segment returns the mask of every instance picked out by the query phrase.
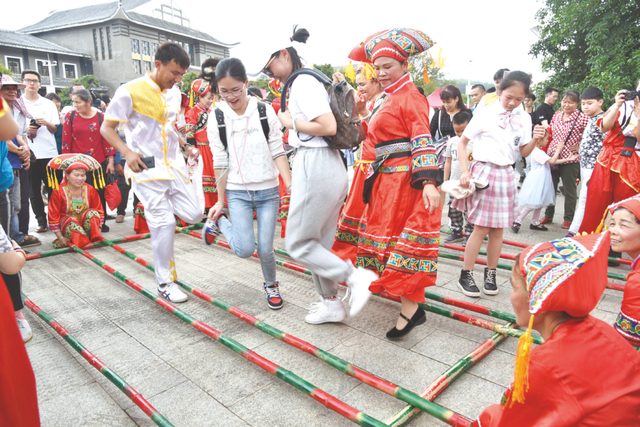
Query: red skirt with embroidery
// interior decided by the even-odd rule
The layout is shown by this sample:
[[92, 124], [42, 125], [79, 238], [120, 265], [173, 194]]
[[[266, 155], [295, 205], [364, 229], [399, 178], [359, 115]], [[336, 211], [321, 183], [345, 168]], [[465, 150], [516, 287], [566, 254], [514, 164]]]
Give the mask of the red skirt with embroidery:
[[208, 209], [214, 206], [218, 199], [217, 187], [214, 172], [214, 167], [211, 149], [210, 148], [209, 143], [204, 144], [200, 143], [197, 143], [197, 147], [201, 153], [200, 161], [203, 162], [202, 182], [205, 201], [205, 208]]
[[354, 175], [350, 190], [349, 195], [340, 215], [334, 243], [331, 251], [343, 260], [351, 260], [355, 266], [356, 262], [357, 250], [360, 233], [360, 222], [365, 210], [366, 205], [363, 201], [363, 194], [364, 182], [370, 166], [370, 162], [356, 162], [354, 169]]
[[380, 274], [380, 278], [372, 283], [369, 288], [371, 292], [378, 293], [384, 290], [395, 296], [403, 296], [416, 302], [425, 302], [424, 288], [436, 285], [438, 255], [440, 236], [441, 208], [437, 207], [431, 215], [426, 208], [422, 196], [422, 191], [411, 187], [411, 173], [410, 158], [396, 158], [387, 160], [379, 170], [379, 174], [374, 181], [370, 198], [361, 220], [356, 257], [356, 265], [375, 271]]
[[[65, 216], [61, 222], [61, 233], [67, 238], [77, 247], [82, 248], [90, 243], [102, 240], [101, 231], [100, 215], [98, 211], [93, 209], [87, 209], [82, 214], [79, 219], [71, 215]], [[58, 249], [63, 247], [58, 240], [53, 242], [54, 248]]]

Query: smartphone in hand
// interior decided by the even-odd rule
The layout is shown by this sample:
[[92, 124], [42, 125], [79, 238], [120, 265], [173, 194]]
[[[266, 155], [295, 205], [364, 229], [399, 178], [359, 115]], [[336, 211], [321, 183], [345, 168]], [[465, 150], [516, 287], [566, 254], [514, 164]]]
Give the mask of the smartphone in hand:
[[155, 167], [155, 157], [151, 156], [146, 156], [148, 157], [142, 157], [141, 159], [146, 166], [150, 169]]

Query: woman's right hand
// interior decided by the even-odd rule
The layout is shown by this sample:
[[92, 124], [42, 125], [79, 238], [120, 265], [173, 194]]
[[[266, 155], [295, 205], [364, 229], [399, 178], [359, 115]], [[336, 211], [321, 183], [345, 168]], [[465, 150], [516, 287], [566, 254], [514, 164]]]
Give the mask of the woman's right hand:
[[223, 208], [223, 206], [225, 205], [216, 203], [213, 207], [209, 209], [208, 215], [207, 215], [209, 219], [213, 220], [218, 217]]
[[68, 244], [70, 241], [67, 237], [63, 236], [59, 238], [58, 237], [58, 242], [63, 246], [68, 246]]
[[468, 188], [471, 180], [471, 174], [468, 172], [470, 171], [465, 171], [461, 173], [460, 184], [463, 187]]

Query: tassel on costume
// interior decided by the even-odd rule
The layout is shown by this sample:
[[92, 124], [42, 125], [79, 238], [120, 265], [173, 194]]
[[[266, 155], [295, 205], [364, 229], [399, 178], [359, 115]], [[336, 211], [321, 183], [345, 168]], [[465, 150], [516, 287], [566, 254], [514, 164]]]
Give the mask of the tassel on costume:
[[189, 102], [189, 107], [192, 108], [193, 108], [194, 104], [194, 94], [193, 90], [190, 91]]
[[530, 358], [530, 354], [533, 341], [531, 334], [534, 319], [534, 315], [531, 315], [527, 331], [519, 339], [516, 358], [516, 362], [514, 374], [514, 384], [509, 405], [511, 408], [514, 402], [523, 403], [525, 402], [524, 394], [529, 388], [528, 378]]
[[344, 75], [348, 80], [355, 82], [356, 76], [355, 68], [353, 66], [352, 62], [350, 61], [348, 66], [346, 67]]
[[429, 78], [427, 65], [423, 55], [420, 55], [421, 58], [423, 63], [423, 80], [425, 84], [429, 84], [430, 82], [430, 78]]

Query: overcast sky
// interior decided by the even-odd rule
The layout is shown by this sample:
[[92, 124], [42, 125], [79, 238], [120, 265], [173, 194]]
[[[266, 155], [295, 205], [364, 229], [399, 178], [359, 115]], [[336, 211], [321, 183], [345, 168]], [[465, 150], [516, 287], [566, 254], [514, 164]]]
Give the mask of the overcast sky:
[[[347, 64], [349, 51], [367, 36], [383, 29], [402, 26], [422, 30], [437, 43], [430, 51], [436, 57], [441, 47], [446, 61], [444, 70], [447, 78], [462, 78], [489, 82], [497, 69], [505, 67], [533, 73], [535, 82], [542, 79], [539, 61], [528, 54], [530, 47], [537, 39], [530, 29], [536, 25], [535, 13], [542, 5], [540, 0], [505, 1], [501, 0], [452, 0], [446, 1], [384, 0], [355, 1], [351, 2], [331, 0], [316, 2], [294, 1], [236, 0], [230, 1], [180, 0], [174, 2], [191, 21], [191, 26], [207, 33], [225, 43], [241, 43], [231, 50], [231, 55], [244, 60], [268, 41], [287, 40], [295, 23], [305, 27], [311, 32], [307, 57], [309, 63], [329, 63], [335, 66]], [[15, 30], [37, 22], [47, 16], [53, 6], [52, 1], [30, 0], [28, 12], [20, 2], [9, 2], [3, 5], [1, 28]], [[59, 11], [71, 7], [71, 2], [59, 2], [57, 7]], [[83, 0], [82, 5], [105, 3], [99, 0]]]

